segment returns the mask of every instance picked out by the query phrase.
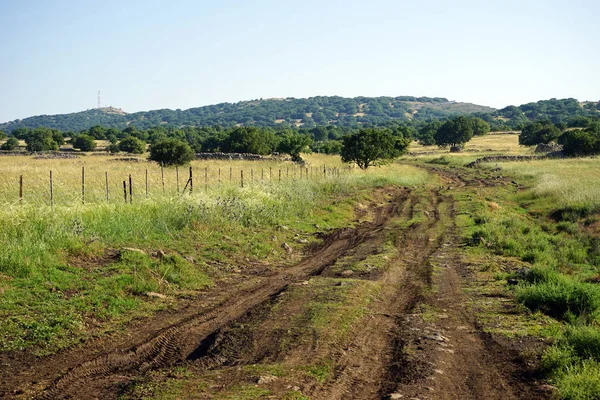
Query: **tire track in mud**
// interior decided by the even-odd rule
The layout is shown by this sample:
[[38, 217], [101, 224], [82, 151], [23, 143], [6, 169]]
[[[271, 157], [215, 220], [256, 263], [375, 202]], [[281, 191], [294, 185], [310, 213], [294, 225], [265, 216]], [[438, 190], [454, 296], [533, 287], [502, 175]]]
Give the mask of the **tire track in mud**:
[[[256, 286], [238, 293], [233, 292], [223, 304], [208, 310], [201, 311], [174, 324], [155, 335], [124, 351], [109, 351], [105, 354], [71, 367], [66, 373], [55, 378], [51, 384], [33, 397], [42, 400], [75, 398], [80, 399], [107, 399], [116, 398], [121, 390], [136, 377], [150, 370], [169, 366], [189, 358], [202, 356], [195, 353], [205, 340], [229, 324], [247, 315], [254, 309], [268, 303], [290, 284], [321, 273], [338, 259], [363, 243], [384, 234], [383, 230], [386, 222], [397, 213], [400, 205], [410, 194], [410, 190], [396, 190], [391, 200], [386, 204], [375, 209], [374, 221], [363, 223], [356, 227], [337, 230], [326, 238], [324, 243], [312, 249], [311, 255], [296, 265], [282, 271], [274, 276], [266, 278]], [[4, 393], [24, 393], [19, 388], [21, 382], [9, 381]]]
[[420, 205], [426, 208], [420, 211], [427, 217], [425, 221], [411, 224], [402, 233], [395, 243], [399, 254], [381, 279], [383, 301], [377, 308], [377, 312], [372, 314], [347, 350], [339, 358], [336, 364], [334, 377], [329, 385], [309, 391], [310, 397], [316, 399], [375, 399], [383, 397], [407, 369], [407, 363], [403, 356], [403, 343], [396, 335], [402, 328], [403, 315], [410, 312], [421, 299], [423, 289], [431, 284], [429, 260], [441, 245], [448, 221], [441, 218], [440, 205], [450, 200], [440, 195], [439, 191], [431, 191], [428, 197], [430, 203], [423, 204], [424, 197], [412, 196], [408, 205], [401, 211], [400, 218], [404, 221], [410, 221], [416, 217], [416, 206]]

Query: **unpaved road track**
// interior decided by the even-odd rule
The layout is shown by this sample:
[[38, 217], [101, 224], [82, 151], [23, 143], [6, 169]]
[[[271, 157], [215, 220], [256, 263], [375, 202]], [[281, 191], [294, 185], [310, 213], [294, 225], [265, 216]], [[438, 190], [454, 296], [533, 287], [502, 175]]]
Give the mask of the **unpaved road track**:
[[[0, 357], [0, 392], [2, 398], [71, 399], [117, 399], [130, 382], [149, 372], [184, 362], [193, 363], [200, 371], [270, 361], [287, 364], [302, 363], [321, 356], [334, 361], [333, 376], [325, 384], [303, 383], [301, 388], [303, 393], [313, 399], [375, 399], [401, 395], [405, 398], [434, 399], [539, 399], [547, 397], [525, 378], [526, 372], [517, 355], [505, 350], [479, 331], [472, 317], [465, 312], [460, 281], [467, 277], [455, 248], [459, 244], [455, 222], [456, 206], [452, 197], [443, 190], [412, 190], [404, 188], [387, 188], [379, 193], [380, 201], [371, 208], [372, 220], [331, 234], [300, 263], [257, 276], [247, 282], [204, 297], [178, 312], [160, 314], [155, 319], [137, 324], [110, 342], [100, 340], [57, 355], [39, 359]], [[289, 286], [316, 276], [327, 276], [332, 265], [343, 256], [358, 262], [377, 252], [394, 222], [413, 221], [402, 230], [395, 243], [399, 253], [380, 274], [359, 278], [376, 280], [381, 283], [381, 299], [353, 332], [349, 342], [341, 348], [297, 345], [283, 351], [277, 346], [283, 327], [275, 327], [266, 319]], [[443, 319], [426, 323], [414, 312], [422, 303], [443, 310]], [[458, 173], [446, 173], [440, 170], [438, 174], [450, 185], [460, 189], [486, 182], [462, 180]], [[241, 321], [252, 327], [242, 335], [231, 327]], [[233, 376], [227, 383], [236, 384]]]

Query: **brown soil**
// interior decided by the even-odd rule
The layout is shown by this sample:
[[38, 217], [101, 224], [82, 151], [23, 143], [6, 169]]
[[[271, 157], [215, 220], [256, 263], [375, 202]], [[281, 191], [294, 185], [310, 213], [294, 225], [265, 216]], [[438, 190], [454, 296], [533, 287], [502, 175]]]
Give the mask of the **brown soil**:
[[[508, 184], [501, 180], [464, 179], [458, 172], [433, 169], [448, 187], [428, 191], [415, 191], [405, 188], [384, 188], [373, 195], [376, 200], [368, 209], [371, 219], [352, 228], [340, 229], [325, 237], [322, 243], [309, 249], [307, 257], [292, 267], [270, 269], [268, 273], [252, 276], [189, 301], [179, 310], [162, 312], [147, 320], [133, 322], [126, 331], [107, 336], [49, 357], [37, 358], [26, 353], [0, 354], [0, 398], [75, 399], [115, 399], [124, 394], [133, 381], [150, 378], [151, 372], [182, 364], [192, 366], [200, 375], [204, 371], [227, 371], [215, 377], [217, 389], [248, 383], [248, 377], [230, 367], [266, 363], [279, 363], [289, 366], [310, 364], [311, 360], [327, 359], [333, 362], [332, 375], [323, 383], [295, 377], [293, 382], [282, 379], [263, 384], [274, 393], [282, 394], [294, 386], [311, 399], [373, 399], [384, 398], [423, 399], [540, 399], [548, 397], [532, 379], [527, 365], [519, 356], [518, 347], [509, 341], [499, 341], [485, 334], [466, 310], [462, 284], [470, 276], [455, 248], [459, 245], [455, 224], [455, 204], [448, 192], [449, 187]], [[343, 343], [323, 343], [307, 330], [303, 318], [296, 318], [315, 295], [311, 286], [303, 284], [313, 276], [331, 276], [330, 267], [342, 256], [358, 263], [378, 251], [394, 221], [411, 221], [394, 242], [399, 253], [381, 273], [349, 278], [375, 280], [382, 288], [379, 298]], [[442, 310], [433, 321], [423, 318], [423, 306]], [[287, 295], [293, 289], [294, 297]]]

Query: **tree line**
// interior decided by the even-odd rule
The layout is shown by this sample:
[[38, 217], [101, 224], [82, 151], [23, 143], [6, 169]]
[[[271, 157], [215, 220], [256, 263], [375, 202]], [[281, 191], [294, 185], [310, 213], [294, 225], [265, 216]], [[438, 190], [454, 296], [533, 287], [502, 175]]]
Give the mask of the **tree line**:
[[365, 97], [347, 98], [336, 96], [318, 96], [305, 99], [262, 99], [232, 103], [224, 103], [185, 110], [162, 109], [128, 114], [116, 109], [95, 109], [76, 113], [56, 115], [42, 115], [0, 124], [0, 129], [10, 132], [20, 128], [33, 129], [43, 127], [78, 132], [98, 125], [119, 130], [132, 126], [145, 130], [158, 126], [177, 128], [188, 126], [196, 127], [217, 125], [226, 128], [231, 128], [239, 125], [288, 129], [310, 129], [320, 126], [333, 125], [344, 128], [357, 128], [383, 125], [391, 121], [399, 121], [417, 127], [432, 120], [453, 118], [462, 114], [480, 118], [490, 124], [492, 130], [520, 130], [528, 123], [536, 120], [547, 119], [554, 123], [578, 124], [577, 119], [596, 116], [600, 107], [600, 102], [579, 103], [577, 99], [551, 99], [515, 106], [509, 106], [499, 110], [474, 104], [453, 102], [445, 98], [436, 98], [405, 96], [391, 97]]

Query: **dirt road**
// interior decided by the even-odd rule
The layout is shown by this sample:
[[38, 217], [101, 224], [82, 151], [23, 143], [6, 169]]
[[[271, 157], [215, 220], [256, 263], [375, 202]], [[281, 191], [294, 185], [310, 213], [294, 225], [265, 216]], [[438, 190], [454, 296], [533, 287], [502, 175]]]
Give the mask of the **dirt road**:
[[[499, 344], [483, 333], [465, 307], [462, 287], [469, 274], [462, 266], [457, 247], [460, 243], [456, 226], [456, 204], [447, 188], [428, 189], [388, 188], [376, 191], [368, 210], [369, 220], [354, 227], [335, 231], [324, 238], [323, 243], [310, 249], [302, 261], [291, 267], [258, 272], [239, 283], [192, 301], [179, 311], [161, 313], [151, 320], [136, 323], [120, 335], [96, 340], [81, 347], [44, 358], [0, 356], [0, 392], [3, 398], [72, 399], [144, 398], [130, 389], [131, 383], [146, 379], [152, 380], [151, 373], [183, 364], [199, 375], [208, 374], [209, 389], [193, 398], [211, 398], [214, 393], [251, 382], [247, 374], [240, 373], [242, 366], [277, 363], [292, 371], [317, 360], [328, 360], [330, 373], [322, 380], [304, 378], [296, 373], [259, 384], [271, 393], [264, 398], [281, 398], [291, 390], [313, 399], [376, 399], [380, 398], [427, 399], [540, 399], [548, 397], [528, 377], [528, 372], [516, 352]], [[307, 322], [293, 316], [304, 315], [308, 305], [315, 302], [315, 283], [318, 279], [329, 297], [346, 282], [370, 281], [377, 287], [377, 298], [339, 340], [323, 340], [315, 329], [307, 331]], [[394, 255], [382, 267], [359, 273], [339, 272], [335, 264], [342, 258], [347, 265], [357, 265], [378, 254], [393, 232]], [[486, 183], [461, 179], [457, 174], [442, 174], [446, 183], [459, 189]], [[426, 310], [437, 310], [436, 318], [425, 318]]]

